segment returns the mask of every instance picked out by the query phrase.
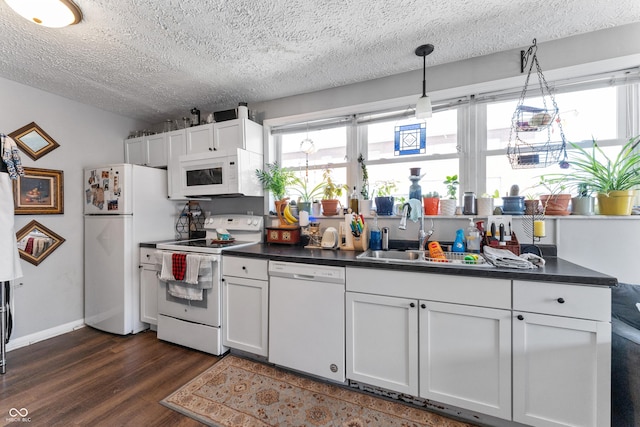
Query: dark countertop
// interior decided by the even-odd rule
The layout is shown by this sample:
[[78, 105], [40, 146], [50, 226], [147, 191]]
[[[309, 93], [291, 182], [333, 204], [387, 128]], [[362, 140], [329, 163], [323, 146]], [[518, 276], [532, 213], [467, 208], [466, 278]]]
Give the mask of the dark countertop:
[[360, 260], [355, 257], [362, 252], [353, 251], [312, 249], [306, 249], [300, 246], [294, 246], [271, 244], [257, 244], [243, 247], [226, 249], [223, 254], [253, 258], [259, 258], [272, 260], [336, 266], [347, 266], [423, 272], [428, 273], [490, 278], [513, 279], [536, 281], [546, 281], [597, 286], [617, 286], [617, 279], [613, 277], [581, 266], [556, 257], [544, 256], [546, 263], [544, 267], [530, 270], [525, 270], [502, 268], [439, 266], [404, 263], [390, 263], [382, 261]]

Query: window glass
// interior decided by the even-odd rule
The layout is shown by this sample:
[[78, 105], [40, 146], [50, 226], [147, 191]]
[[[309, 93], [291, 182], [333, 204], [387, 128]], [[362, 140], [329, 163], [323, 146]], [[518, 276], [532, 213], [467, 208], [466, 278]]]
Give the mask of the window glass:
[[[557, 94], [555, 99], [558, 106], [563, 130], [567, 141], [578, 142], [592, 139], [601, 140], [617, 138], [617, 87], [604, 88]], [[487, 150], [506, 148], [508, 144], [512, 117], [519, 100], [491, 103], [487, 105]], [[537, 132], [519, 132], [518, 137], [523, 141], [531, 143], [545, 143], [550, 136], [545, 129]], [[551, 126], [551, 141], [561, 141], [558, 126]], [[532, 105], [541, 105], [540, 97], [528, 99]], [[514, 134], [512, 140], [516, 139]]]
[[312, 147], [312, 152], [308, 154], [308, 163], [310, 167], [316, 167], [328, 164], [339, 164], [345, 162], [347, 142], [347, 127], [338, 127], [336, 128], [288, 134], [283, 134], [281, 137], [282, 166], [292, 168], [306, 168], [307, 154], [302, 150], [311, 145], [306, 142], [301, 143], [306, 140], [313, 141]]
[[[449, 154], [457, 152], [457, 110], [453, 109], [434, 113], [432, 118], [426, 120], [426, 155], [441, 154]], [[367, 125], [368, 145], [368, 160], [390, 159], [394, 157], [394, 139], [396, 126], [412, 124], [420, 122], [414, 118], [409, 118], [400, 120], [375, 123]]]

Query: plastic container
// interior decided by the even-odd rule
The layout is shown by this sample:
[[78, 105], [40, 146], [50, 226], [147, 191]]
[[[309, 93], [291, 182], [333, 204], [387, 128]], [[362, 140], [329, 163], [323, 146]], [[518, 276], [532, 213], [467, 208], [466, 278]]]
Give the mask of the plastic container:
[[464, 230], [460, 229], [459, 228], [456, 232], [456, 237], [453, 244], [452, 248], [452, 252], [465, 252], [465, 239]]
[[480, 231], [477, 227], [472, 218], [470, 218], [468, 226], [465, 233], [466, 245], [467, 252], [474, 253], [480, 253], [481, 240]]
[[377, 217], [375, 217], [373, 226], [371, 229], [369, 246], [371, 250], [382, 250], [382, 240], [381, 231], [377, 223]]

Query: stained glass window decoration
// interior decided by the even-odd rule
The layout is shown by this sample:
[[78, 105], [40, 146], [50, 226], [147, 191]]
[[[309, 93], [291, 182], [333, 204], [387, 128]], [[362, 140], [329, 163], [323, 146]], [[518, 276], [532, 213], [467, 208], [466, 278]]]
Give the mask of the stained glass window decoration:
[[397, 156], [421, 154], [425, 154], [426, 150], [426, 122], [399, 126], [395, 126], [394, 151], [394, 155]]

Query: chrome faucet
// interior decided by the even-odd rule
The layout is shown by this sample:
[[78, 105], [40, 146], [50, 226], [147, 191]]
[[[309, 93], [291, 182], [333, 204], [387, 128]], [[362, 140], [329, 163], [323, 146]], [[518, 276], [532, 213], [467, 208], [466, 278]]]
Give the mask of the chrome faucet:
[[[429, 230], [425, 232], [424, 225], [424, 212], [421, 208], [420, 217], [420, 224], [418, 240], [418, 250], [424, 250], [426, 244], [434, 232], [434, 223], [431, 218], [431, 226]], [[410, 207], [410, 203], [406, 203], [402, 205], [401, 221], [399, 227], [400, 230], [406, 230], [406, 222], [408, 215]]]

